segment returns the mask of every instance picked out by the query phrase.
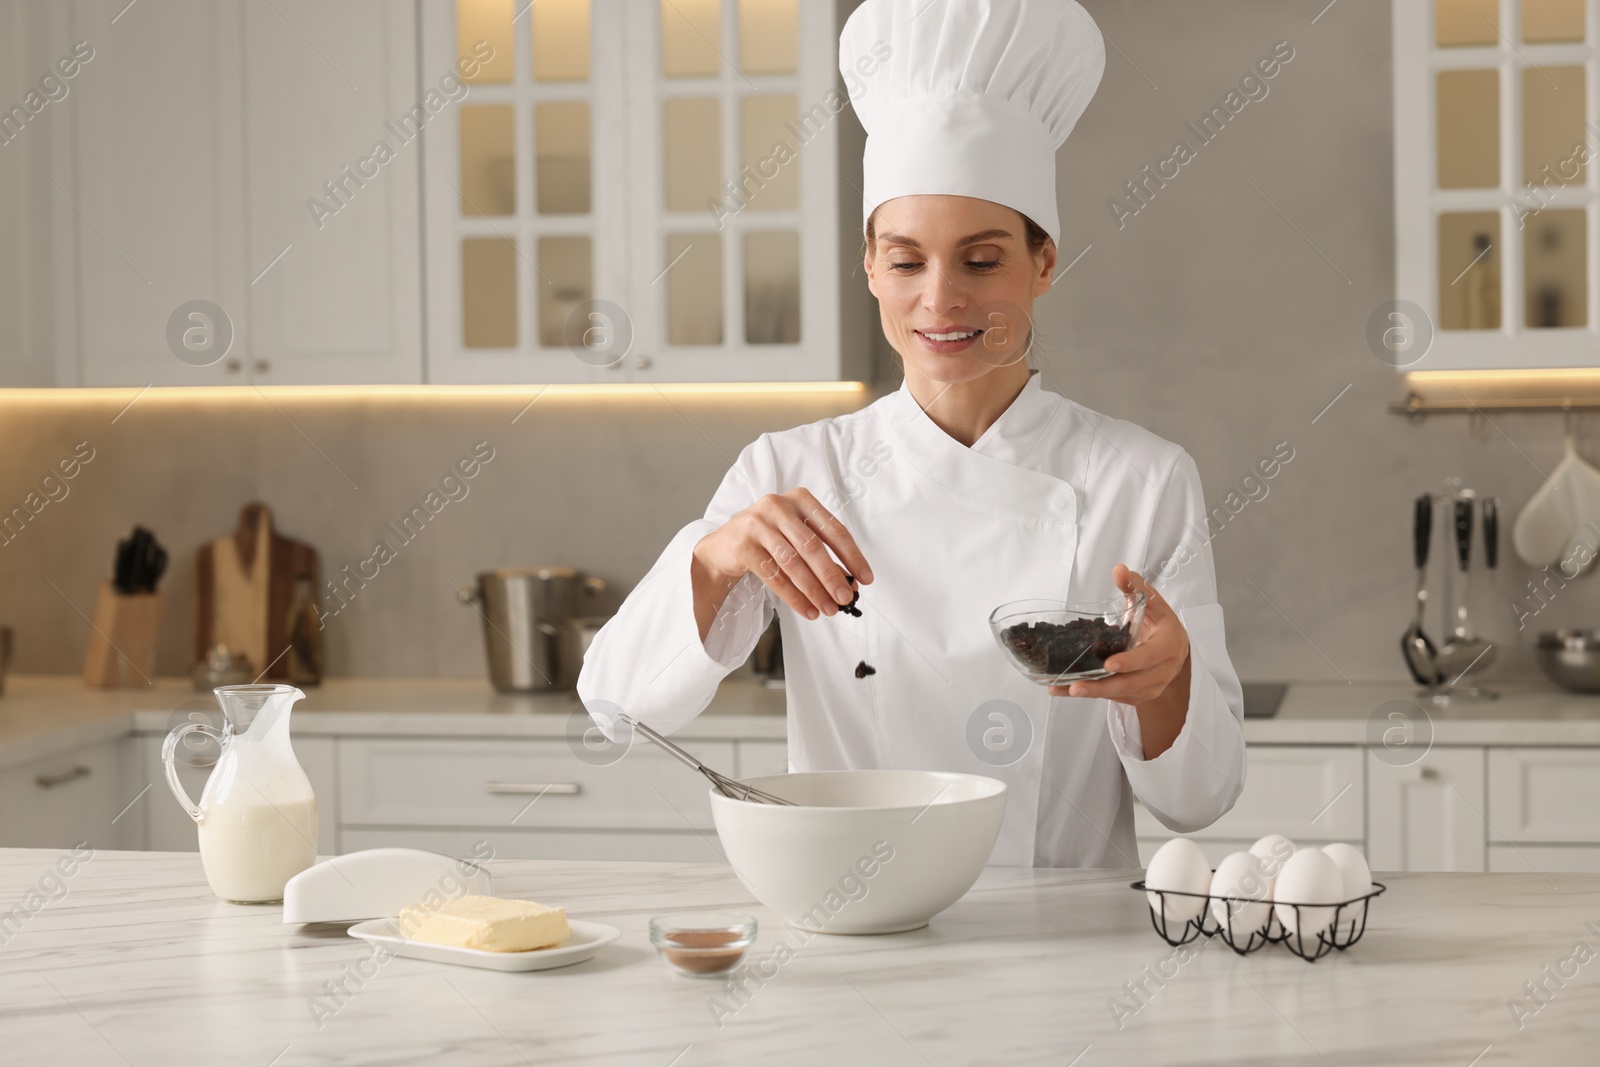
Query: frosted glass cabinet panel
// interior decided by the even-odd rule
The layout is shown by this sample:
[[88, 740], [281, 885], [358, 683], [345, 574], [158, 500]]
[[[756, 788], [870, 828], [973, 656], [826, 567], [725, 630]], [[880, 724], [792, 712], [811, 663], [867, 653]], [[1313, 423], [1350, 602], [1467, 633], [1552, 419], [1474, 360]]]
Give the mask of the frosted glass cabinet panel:
[[1437, 100], [1438, 184], [1440, 188], [1493, 188], [1499, 185], [1499, 80], [1497, 70], [1444, 70], [1437, 75]]
[[1525, 43], [1555, 43], [1582, 42], [1585, 37], [1587, 0], [1521, 0], [1521, 37]]

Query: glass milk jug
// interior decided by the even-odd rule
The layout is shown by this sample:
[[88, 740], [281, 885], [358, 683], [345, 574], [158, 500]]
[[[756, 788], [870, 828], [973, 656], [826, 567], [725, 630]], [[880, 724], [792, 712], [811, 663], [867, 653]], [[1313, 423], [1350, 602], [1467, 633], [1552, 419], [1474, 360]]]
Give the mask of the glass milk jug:
[[[178, 800], [198, 825], [199, 851], [209, 885], [219, 898], [234, 903], [280, 903], [288, 879], [316, 862], [317, 804], [309, 780], [293, 754], [289, 732], [290, 709], [304, 694], [294, 686], [271, 684], [221, 686], [213, 691], [225, 717], [220, 731], [203, 722], [187, 722], [173, 729], [164, 741], [162, 754], [168, 782]], [[197, 805], [189, 798], [178, 777], [174, 761], [178, 745], [191, 733], [199, 733], [217, 742], [221, 752]]]

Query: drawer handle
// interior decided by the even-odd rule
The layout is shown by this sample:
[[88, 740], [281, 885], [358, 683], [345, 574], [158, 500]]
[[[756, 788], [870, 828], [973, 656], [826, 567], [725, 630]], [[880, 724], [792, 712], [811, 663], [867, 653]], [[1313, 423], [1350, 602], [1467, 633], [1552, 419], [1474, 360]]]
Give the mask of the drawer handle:
[[580, 793], [580, 785], [576, 783], [524, 783], [488, 782], [485, 791], [491, 794], [514, 795], [542, 795], [546, 794], [563, 795], [576, 795]]
[[43, 789], [50, 789], [67, 783], [80, 778], [88, 777], [92, 772], [90, 767], [78, 765], [69, 770], [50, 775], [40, 775], [35, 778], [36, 785]]

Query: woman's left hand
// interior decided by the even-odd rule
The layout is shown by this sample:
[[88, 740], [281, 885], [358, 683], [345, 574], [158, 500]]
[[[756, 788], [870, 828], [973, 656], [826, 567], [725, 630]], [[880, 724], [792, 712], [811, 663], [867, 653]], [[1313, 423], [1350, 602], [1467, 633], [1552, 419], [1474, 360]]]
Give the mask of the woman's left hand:
[[[1113, 567], [1113, 581], [1125, 593], [1143, 592], [1146, 598], [1145, 613], [1138, 641], [1132, 648], [1106, 659], [1106, 668], [1115, 672], [1114, 676], [1096, 680], [1078, 680], [1067, 686], [1049, 687], [1050, 695], [1108, 699], [1137, 708], [1167, 698], [1178, 697], [1178, 710], [1186, 710], [1188, 693], [1189, 637], [1177, 613], [1140, 575], [1123, 564]], [[1175, 681], [1181, 684], [1181, 692], [1168, 693]]]

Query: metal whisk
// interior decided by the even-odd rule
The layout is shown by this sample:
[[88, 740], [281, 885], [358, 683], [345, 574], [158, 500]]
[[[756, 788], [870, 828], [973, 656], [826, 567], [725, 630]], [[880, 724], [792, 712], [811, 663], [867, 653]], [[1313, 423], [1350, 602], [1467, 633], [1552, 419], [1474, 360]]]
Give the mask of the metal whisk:
[[748, 802], [795, 806], [793, 802], [732, 779], [712, 769], [656, 731], [626, 715], [619, 715], [618, 719], [679, 760], [704, 775], [718, 792], [727, 797]]

